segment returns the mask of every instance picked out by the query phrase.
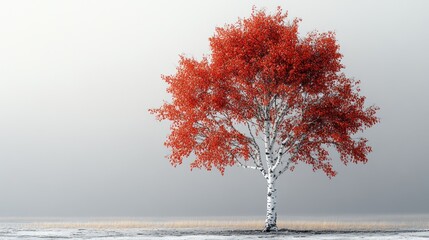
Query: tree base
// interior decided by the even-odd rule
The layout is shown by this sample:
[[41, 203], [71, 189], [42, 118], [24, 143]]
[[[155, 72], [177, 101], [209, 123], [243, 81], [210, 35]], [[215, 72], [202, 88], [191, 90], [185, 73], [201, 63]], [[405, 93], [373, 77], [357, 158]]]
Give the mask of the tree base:
[[267, 225], [263, 230], [263, 232], [269, 232], [276, 231], [274, 232], [278, 231], [278, 229], [276, 225]]

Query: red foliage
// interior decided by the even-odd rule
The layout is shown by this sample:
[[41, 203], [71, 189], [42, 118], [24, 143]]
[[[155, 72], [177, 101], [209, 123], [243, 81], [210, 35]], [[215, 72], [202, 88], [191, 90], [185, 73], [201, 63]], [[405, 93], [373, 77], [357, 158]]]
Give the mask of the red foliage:
[[[321, 169], [330, 177], [336, 175], [330, 162], [328, 147], [335, 147], [343, 162], [365, 163], [371, 149], [364, 138], [355, 139], [353, 136], [360, 131], [377, 123], [378, 119], [375, 115], [377, 107], [373, 106], [366, 108], [364, 104], [365, 97], [359, 95], [358, 82], [345, 76], [340, 70], [344, 67], [340, 61], [342, 56], [339, 52], [339, 46], [332, 32], [324, 33], [312, 32], [303, 37], [298, 35], [298, 24], [300, 20], [287, 21], [287, 16], [279, 9], [273, 16], [261, 11], [254, 10], [250, 18], [240, 20], [236, 23], [217, 28], [214, 36], [210, 38], [211, 54], [200, 61], [181, 56], [176, 74], [162, 77], [169, 85], [167, 90], [172, 96], [172, 103], [165, 103], [161, 108], [149, 110], [160, 120], [172, 120], [171, 133], [164, 144], [173, 151], [169, 157], [173, 165], [181, 164], [183, 159], [194, 153], [196, 158], [190, 167], [205, 168], [209, 171], [214, 166], [223, 173], [226, 166], [234, 165], [239, 159], [248, 161], [256, 149], [243, 127], [249, 122], [257, 135], [264, 133], [264, 121], [270, 121], [272, 128], [270, 137], [274, 139], [277, 147], [283, 145], [292, 164], [302, 161], [312, 165], [314, 170]], [[279, 123], [275, 125], [276, 119], [280, 119]], [[280, 118], [283, 109], [284, 117]]]

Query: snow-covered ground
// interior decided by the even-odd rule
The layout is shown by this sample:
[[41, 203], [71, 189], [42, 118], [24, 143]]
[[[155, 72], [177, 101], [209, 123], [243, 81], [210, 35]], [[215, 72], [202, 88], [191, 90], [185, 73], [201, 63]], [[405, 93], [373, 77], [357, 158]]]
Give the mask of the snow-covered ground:
[[263, 233], [259, 231], [246, 231], [210, 229], [203, 230], [181, 229], [177, 230], [171, 229], [157, 229], [151, 230], [130, 228], [132, 229], [90, 229], [68, 228], [40, 228], [17, 224], [3, 224], [0, 230], [0, 239], [106, 239], [116, 239], [129, 240], [140, 239], [145, 240], [154, 239], [183, 240], [188, 239], [197, 240], [201, 239], [210, 240], [221, 240], [244, 239], [248, 240], [259, 239], [280, 239], [285, 240], [292, 239], [339, 240], [339, 239], [352, 240], [362, 239], [385, 240], [408, 239], [429, 239], [429, 230], [411, 230], [389, 231], [358, 231], [354, 232], [338, 231], [281, 231], [274, 233]]
[[[281, 231], [270, 233], [263, 233], [259, 230], [252, 230], [264, 225], [259, 218], [239, 218], [175, 219], [171, 218], [157, 219], [146, 219], [142, 218], [130, 219], [121, 219], [117, 218], [107, 219], [88, 219], [22, 218], [18, 219], [8, 218], [0, 218], [0, 240], [7, 239], [107, 239], [132, 240], [138, 239], [145, 240], [153, 239], [174, 240], [198, 240], [202, 239], [209, 240], [223, 240], [244, 239], [248, 240], [265, 239], [300, 240], [304, 239], [325, 240], [361, 240], [370, 239], [374, 240], [421, 239], [429, 239], [429, 215], [399, 215], [397, 216], [375, 216], [326, 217], [293, 217], [278, 222]], [[286, 228], [295, 230], [285, 230]]]

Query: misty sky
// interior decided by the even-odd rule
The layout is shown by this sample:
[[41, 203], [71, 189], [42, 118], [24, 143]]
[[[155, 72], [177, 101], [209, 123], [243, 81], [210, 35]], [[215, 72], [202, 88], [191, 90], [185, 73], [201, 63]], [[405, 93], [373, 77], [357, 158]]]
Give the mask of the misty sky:
[[252, 216], [265, 214], [266, 183], [259, 172], [237, 167], [229, 168], [223, 177], [218, 171], [189, 170], [189, 161], [174, 169], [164, 157], [170, 152], [162, 145], [170, 129], [167, 122], [158, 123], [146, 109], [160, 106], [169, 97], [165, 91], [166, 85], [160, 78], [160, 74], [173, 74], [181, 53], [198, 58], [209, 53], [208, 38], [213, 35], [215, 27], [234, 22], [240, 17], [249, 17], [253, 5], [273, 13], [278, 5], [289, 12], [289, 16], [302, 18], [300, 34], [316, 29], [323, 31], [335, 30], [344, 57], [345, 74], [361, 80], [362, 94], [367, 95], [367, 103], [380, 106], [381, 123], [365, 132], [373, 151], [366, 165], [335, 165], [339, 174], [330, 181], [322, 172], [313, 173], [310, 166], [299, 165], [294, 172], [283, 174], [278, 183], [278, 205], [280, 218], [291, 215], [386, 214], [402, 214], [429, 213], [429, 123], [428, 77], [429, 59], [429, 1], [149, 1], [11, 1], [0, 2], [0, 216], [88, 216], [95, 217], [118, 216], [150, 217], [179, 216]]

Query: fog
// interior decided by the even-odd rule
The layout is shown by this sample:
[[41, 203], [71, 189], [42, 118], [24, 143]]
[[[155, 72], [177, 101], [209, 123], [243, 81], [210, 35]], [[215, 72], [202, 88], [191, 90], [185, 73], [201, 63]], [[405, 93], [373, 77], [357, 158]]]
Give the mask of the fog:
[[336, 158], [338, 175], [330, 180], [321, 172], [313, 172], [310, 167], [302, 164], [292, 173], [285, 173], [278, 183], [278, 204], [280, 217], [295, 215], [409, 214], [429, 213], [429, 164], [427, 151], [429, 147], [428, 55], [429, 51], [428, 1], [156, 1], [52, 1], [2, 1], [0, 7], [0, 216], [116, 217], [217, 216], [261, 216], [265, 214], [266, 182], [258, 172], [237, 167], [228, 168], [223, 176], [217, 171], [189, 170], [190, 159], [177, 168], [172, 167], [165, 157], [170, 152], [162, 145], [169, 131], [169, 122], [159, 122], [146, 110], [160, 105], [169, 98], [160, 74], [173, 74], [181, 53], [198, 58], [209, 53], [208, 38], [214, 34], [215, 27], [234, 22], [240, 17], [249, 17], [253, 5], [273, 13], [278, 5], [289, 12], [289, 16], [302, 18], [300, 33], [304, 34], [314, 29], [321, 31], [335, 30], [344, 57], [345, 73], [361, 81], [362, 94], [367, 97], [367, 104], [378, 104], [381, 123], [364, 132], [373, 150], [367, 164], [342, 166]]

